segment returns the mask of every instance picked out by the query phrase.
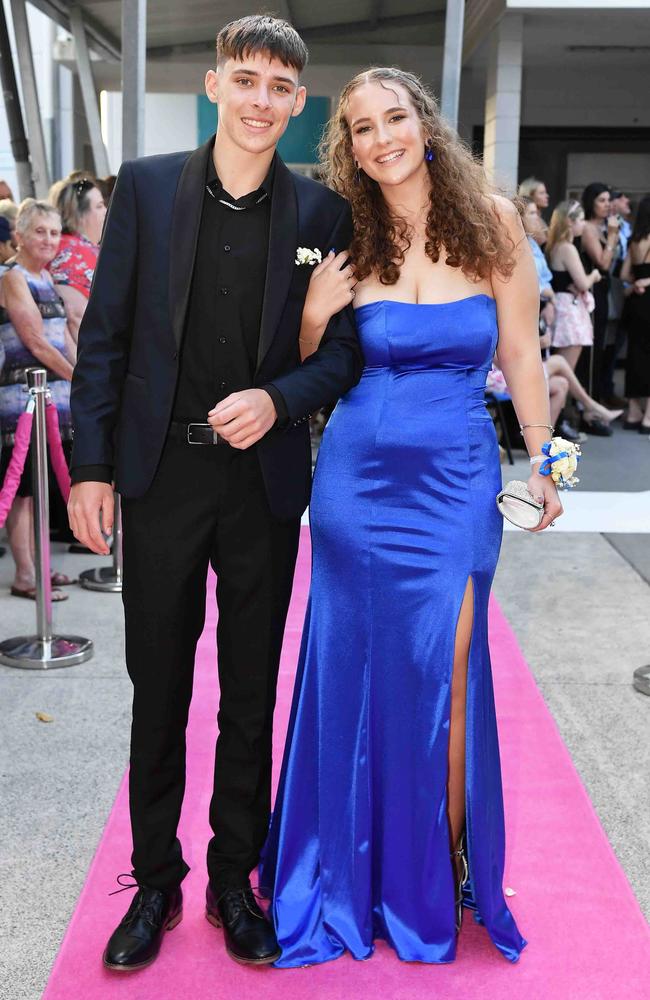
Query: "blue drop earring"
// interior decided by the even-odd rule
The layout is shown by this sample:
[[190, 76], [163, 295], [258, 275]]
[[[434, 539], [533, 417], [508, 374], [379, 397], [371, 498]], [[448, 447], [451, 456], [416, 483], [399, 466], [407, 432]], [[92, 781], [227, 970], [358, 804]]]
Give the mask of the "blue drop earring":
[[431, 162], [434, 160], [435, 156], [434, 152], [429, 140], [425, 145], [425, 159], [427, 162]]
[[360, 183], [361, 177], [361, 171], [359, 165], [357, 161], [355, 161], [356, 170], [355, 171], [354, 177], [354, 181], [356, 184]]

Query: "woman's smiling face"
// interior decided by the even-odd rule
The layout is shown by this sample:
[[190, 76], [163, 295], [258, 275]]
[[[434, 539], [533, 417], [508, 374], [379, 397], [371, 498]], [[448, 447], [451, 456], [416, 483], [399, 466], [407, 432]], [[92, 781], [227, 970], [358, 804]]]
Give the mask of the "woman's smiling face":
[[353, 155], [361, 170], [382, 186], [398, 185], [411, 178], [415, 173], [427, 171], [424, 155], [424, 136], [422, 124], [407, 92], [402, 85], [393, 81], [389, 83], [369, 82], [356, 87], [349, 96], [346, 117], [351, 134]]

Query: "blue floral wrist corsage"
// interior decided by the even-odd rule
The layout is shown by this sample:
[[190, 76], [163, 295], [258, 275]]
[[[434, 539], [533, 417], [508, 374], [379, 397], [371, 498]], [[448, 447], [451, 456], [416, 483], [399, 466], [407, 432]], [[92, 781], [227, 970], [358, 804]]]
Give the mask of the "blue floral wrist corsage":
[[581, 456], [580, 446], [559, 437], [554, 437], [542, 445], [541, 450], [543, 458], [539, 467], [539, 474], [551, 477], [558, 488], [572, 488], [580, 481], [574, 474]]

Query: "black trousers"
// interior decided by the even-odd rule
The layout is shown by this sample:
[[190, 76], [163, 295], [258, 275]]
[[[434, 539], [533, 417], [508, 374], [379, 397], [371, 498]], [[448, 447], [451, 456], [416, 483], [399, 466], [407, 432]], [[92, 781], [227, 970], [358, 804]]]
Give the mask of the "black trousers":
[[269, 511], [255, 448], [242, 452], [225, 445], [194, 446], [169, 440], [153, 483], [144, 498], [123, 499], [124, 587], [127, 668], [134, 687], [130, 769], [130, 805], [133, 839], [132, 872], [140, 884], [162, 889], [178, 886], [188, 871], [176, 833], [185, 788], [185, 733], [192, 691], [195, 649], [204, 626], [207, 570], [210, 563], [218, 576], [217, 597], [219, 613], [217, 641], [220, 700], [213, 793], [210, 808], [212, 835], [207, 854], [208, 874], [216, 889], [243, 885], [257, 863], [266, 835], [270, 816], [272, 724], [279, 660], [299, 541], [299, 519], [280, 523]]

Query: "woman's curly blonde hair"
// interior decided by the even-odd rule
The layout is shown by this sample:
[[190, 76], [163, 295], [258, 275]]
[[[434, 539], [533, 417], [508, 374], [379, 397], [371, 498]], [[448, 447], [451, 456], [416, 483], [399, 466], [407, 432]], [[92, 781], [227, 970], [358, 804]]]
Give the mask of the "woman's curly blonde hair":
[[426, 162], [431, 181], [426, 229], [425, 253], [436, 264], [443, 248], [448, 266], [460, 268], [472, 280], [487, 279], [494, 269], [507, 278], [514, 268], [514, 244], [498, 214], [493, 194], [481, 164], [450, 125], [441, 117], [436, 99], [415, 75], [397, 68], [375, 67], [358, 74], [343, 88], [336, 111], [327, 126], [319, 147], [324, 180], [351, 203], [355, 234], [350, 248], [357, 279], [362, 280], [374, 272], [384, 286], [396, 283], [410, 243], [409, 228], [405, 220], [392, 215], [377, 183], [362, 171], [357, 172], [352, 147], [352, 136], [346, 116], [349, 97], [356, 88], [366, 83], [399, 84], [406, 90], [422, 124], [425, 142], [434, 154], [432, 160]]

